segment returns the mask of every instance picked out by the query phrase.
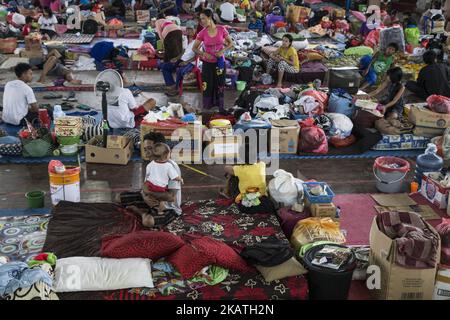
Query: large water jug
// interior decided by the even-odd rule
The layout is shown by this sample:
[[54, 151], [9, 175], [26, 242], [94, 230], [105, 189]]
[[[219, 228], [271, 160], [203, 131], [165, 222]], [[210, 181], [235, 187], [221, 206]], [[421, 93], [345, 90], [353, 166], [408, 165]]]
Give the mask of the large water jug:
[[422, 177], [423, 173], [430, 172], [438, 172], [442, 170], [443, 164], [443, 159], [437, 155], [437, 148], [435, 144], [429, 143], [425, 152], [425, 153], [418, 156], [416, 160], [416, 168], [415, 173], [416, 181], [421, 185]]
[[53, 109], [53, 120], [58, 119], [56, 118], [64, 117], [65, 115], [65, 114], [62, 110], [62, 109], [61, 105], [55, 105]]

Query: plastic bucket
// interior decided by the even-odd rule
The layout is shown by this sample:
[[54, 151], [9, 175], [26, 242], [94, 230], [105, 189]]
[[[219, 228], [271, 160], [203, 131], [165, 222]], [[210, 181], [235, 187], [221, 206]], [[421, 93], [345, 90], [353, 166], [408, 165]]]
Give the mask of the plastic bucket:
[[49, 172], [50, 186], [50, 190], [52, 202], [53, 205], [56, 205], [62, 200], [73, 202], [80, 202], [80, 167], [67, 167], [65, 173], [57, 173]]
[[244, 91], [246, 87], [246, 82], [244, 81], [236, 81], [237, 92], [238, 91]]
[[27, 200], [28, 207], [33, 209], [38, 208], [42, 208], [44, 207], [45, 193], [44, 191], [33, 191], [25, 193], [25, 196]]
[[309, 300], [347, 300], [353, 274], [356, 267], [356, 257], [352, 251], [351, 256], [347, 263], [336, 270], [323, 267], [312, 264], [312, 262], [316, 253], [326, 246], [333, 246], [346, 248], [346, 246], [335, 244], [321, 244], [313, 247], [306, 252], [302, 262], [308, 270], [307, 278], [309, 290]]
[[381, 192], [386, 193], [398, 193], [402, 191], [404, 180], [410, 168], [409, 162], [403, 159], [394, 157], [380, 157], [375, 160], [373, 168], [374, 175], [377, 180], [376, 185], [377, 189]]

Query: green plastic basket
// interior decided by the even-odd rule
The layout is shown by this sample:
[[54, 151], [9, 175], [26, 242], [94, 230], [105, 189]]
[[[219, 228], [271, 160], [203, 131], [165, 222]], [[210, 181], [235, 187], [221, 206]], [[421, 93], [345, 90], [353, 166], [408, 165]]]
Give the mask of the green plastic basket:
[[72, 136], [70, 137], [57, 137], [57, 141], [58, 141], [60, 145], [64, 146], [68, 145], [72, 145], [79, 144], [80, 140], [80, 136]]

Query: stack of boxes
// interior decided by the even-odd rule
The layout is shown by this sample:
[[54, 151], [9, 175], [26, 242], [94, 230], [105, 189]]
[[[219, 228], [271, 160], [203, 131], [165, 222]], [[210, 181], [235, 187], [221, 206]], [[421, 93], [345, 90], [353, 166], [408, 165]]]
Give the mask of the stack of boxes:
[[61, 147], [61, 152], [65, 155], [69, 155], [76, 154], [78, 150], [77, 147], [81, 137], [83, 133], [83, 122], [81, 117], [68, 116], [65, 116], [54, 119], [55, 127], [55, 134], [59, 143]]
[[[337, 210], [336, 206], [332, 202], [334, 194], [330, 187], [326, 183], [322, 182], [308, 182], [303, 184], [304, 191], [305, 197], [305, 204], [310, 210], [312, 216], [322, 218], [327, 217], [331, 218], [336, 221], [338, 221]], [[322, 190], [322, 194], [316, 195], [315, 190], [320, 190], [318, 189]]]
[[[202, 156], [202, 121], [200, 116], [196, 121], [183, 123], [181, 121], [177, 123], [172, 121], [172, 125], [166, 125], [167, 121], [149, 122], [142, 122], [140, 131], [141, 141], [143, 141], [145, 134], [152, 132], [159, 132], [163, 134], [172, 150], [172, 160], [179, 163], [192, 163], [201, 162]], [[144, 149], [144, 144], [141, 144], [141, 156], [143, 160], [149, 160]]]
[[206, 148], [205, 155], [210, 159], [233, 159], [237, 157], [239, 153], [239, 137], [234, 135], [233, 128], [230, 121], [225, 119], [216, 119], [211, 121], [209, 125], [209, 129], [205, 132], [204, 139], [208, 144]]

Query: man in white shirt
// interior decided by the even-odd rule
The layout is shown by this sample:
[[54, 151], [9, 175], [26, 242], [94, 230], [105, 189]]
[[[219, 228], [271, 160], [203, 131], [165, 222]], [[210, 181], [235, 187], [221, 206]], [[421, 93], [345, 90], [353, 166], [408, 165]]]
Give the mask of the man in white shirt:
[[139, 125], [145, 115], [152, 109], [156, 106], [156, 101], [152, 99], [147, 100], [143, 105], [139, 106], [130, 90], [123, 88], [119, 96], [116, 104], [108, 106], [108, 118], [109, 126], [114, 129], [123, 128], [134, 128]]
[[32, 123], [38, 118], [39, 109], [36, 98], [32, 89], [27, 83], [32, 82], [33, 73], [32, 72], [32, 68], [29, 64], [21, 63], [16, 66], [14, 70], [18, 80], [9, 81], [5, 86], [3, 97], [3, 111], [2, 118], [5, 123], [16, 125], [25, 125], [26, 123], [25, 119]]
[[237, 14], [236, 9], [233, 3], [235, 2], [232, 0], [228, 0], [228, 1], [220, 5], [220, 13], [221, 11], [220, 17], [222, 21], [227, 23], [233, 22]]

